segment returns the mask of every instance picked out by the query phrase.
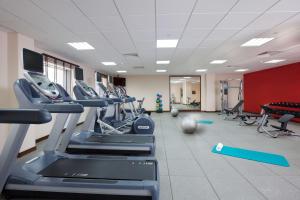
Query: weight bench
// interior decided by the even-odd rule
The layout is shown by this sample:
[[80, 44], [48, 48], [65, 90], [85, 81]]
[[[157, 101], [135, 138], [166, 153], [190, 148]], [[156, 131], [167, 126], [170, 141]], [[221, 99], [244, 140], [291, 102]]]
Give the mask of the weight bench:
[[232, 109], [226, 109], [225, 107], [224, 112], [225, 116], [224, 117], [225, 120], [230, 120], [237, 119], [237, 118], [241, 112], [241, 108], [244, 102], [244, 100], [240, 100]]

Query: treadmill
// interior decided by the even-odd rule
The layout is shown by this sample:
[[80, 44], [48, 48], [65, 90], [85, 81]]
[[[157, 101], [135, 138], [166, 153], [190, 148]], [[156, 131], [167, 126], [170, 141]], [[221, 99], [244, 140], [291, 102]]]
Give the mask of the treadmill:
[[[71, 154], [98, 154], [115, 155], [138, 156], [154, 156], [155, 152], [155, 139], [154, 135], [150, 134], [103, 134], [95, 132], [93, 130], [97, 115], [97, 107], [91, 107], [88, 112], [88, 113], [81, 130], [74, 133], [75, 134], [69, 133], [65, 133], [61, 143], [61, 151], [65, 151]], [[88, 99], [98, 101], [102, 101], [104, 100], [111, 104], [122, 102], [119, 98], [100, 98], [94, 90], [86, 85], [83, 81], [83, 72], [81, 68], [75, 68], [76, 82], [76, 86], [74, 86], [74, 93], [78, 100], [86, 100]], [[78, 121], [79, 117], [75, 118], [76, 119], [70, 118], [71, 123], [67, 126], [75, 126]], [[75, 127], [71, 127], [71, 129], [75, 129]], [[75, 121], [76, 123], [72, 122]]]
[[[25, 72], [25, 77], [29, 76], [36, 81], [36, 85], [25, 79], [20, 79], [15, 82], [14, 88], [20, 107], [45, 109], [52, 113], [56, 113], [56, 120], [50, 134], [44, 150], [36, 155], [31, 156], [26, 160], [19, 160], [16, 163], [14, 157], [9, 157], [10, 152], [18, 152], [20, 148], [27, 131], [23, 126], [13, 131], [18, 134], [10, 134], [8, 141], [4, 148], [6, 159], [0, 159], [10, 164], [0, 165], [4, 169], [12, 169], [6, 173], [10, 174], [7, 179], [3, 192], [4, 196], [8, 199], [95, 199], [114, 200], [137, 199], [158, 200], [159, 196], [159, 187], [158, 164], [156, 160], [152, 158], [113, 157], [105, 156], [77, 155], [71, 155], [63, 152], [57, 151], [53, 141], [57, 141], [70, 114], [77, 115], [83, 112], [83, 105], [88, 105], [101, 106], [101, 101], [86, 100], [80, 101], [71, 101], [65, 102], [60, 96], [60, 90], [55, 83], [52, 83], [42, 74], [41, 67], [43, 63], [42, 55], [26, 49], [23, 50], [24, 67], [26, 71], [28, 69], [27, 65], [29, 61], [31, 71]], [[65, 132], [72, 132], [73, 130], [67, 127]], [[47, 91], [47, 93], [41, 93], [41, 89]], [[8, 166], [13, 166], [9, 168], [4, 168]], [[22, 135], [21, 139], [18, 135]]]

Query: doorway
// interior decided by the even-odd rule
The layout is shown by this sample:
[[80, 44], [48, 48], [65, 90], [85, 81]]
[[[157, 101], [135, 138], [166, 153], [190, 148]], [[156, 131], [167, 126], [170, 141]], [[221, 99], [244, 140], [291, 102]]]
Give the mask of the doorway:
[[170, 105], [172, 108], [176, 108], [181, 111], [201, 111], [201, 77], [199, 76], [170, 76]]

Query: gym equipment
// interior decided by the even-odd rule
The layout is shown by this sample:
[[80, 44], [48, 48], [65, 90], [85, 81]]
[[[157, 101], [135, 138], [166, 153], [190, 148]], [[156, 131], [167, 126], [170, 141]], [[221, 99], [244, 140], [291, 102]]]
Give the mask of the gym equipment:
[[191, 134], [195, 132], [197, 128], [197, 124], [196, 120], [191, 117], [187, 116], [188, 117], [184, 117], [181, 122], [181, 127], [184, 133], [186, 133]]
[[199, 124], [213, 124], [213, 121], [211, 120], [197, 120], [196, 122]]
[[224, 108], [224, 111], [223, 111], [225, 115], [224, 118], [226, 120], [230, 120], [237, 119], [239, 115], [243, 114], [242, 113], [242, 109], [241, 109], [244, 102], [244, 100], [241, 100], [231, 109]]
[[237, 117], [239, 118], [239, 125], [242, 125], [240, 126], [244, 125], [248, 126], [250, 125], [254, 125], [254, 124], [259, 122], [259, 120], [262, 116], [261, 114], [245, 113], [241, 113], [243, 114], [239, 114]]
[[179, 113], [179, 110], [177, 108], [173, 108], [172, 107], [171, 112], [172, 117], [177, 117]]
[[160, 93], [157, 93], [156, 98], [156, 112], [158, 113], [162, 113], [163, 111], [162, 96]]
[[270, 164], [277, 165], [285, 167], [289, 167], [289, 164], [285, 157], [280, 155], [268, 153], [257, 151], [250, 150], [225, 146], [221, 143], [218, 143], [220, 144], [214, 146], [212, 150], [213, 153], [221, 154], [244, 159], [256, 161]]
[[[0, 123], [14, 124], [11, 130], [11, 134], [8, 134], [8, 137], [4, 145], [3, 149], [0, 155], [0, 177], [1, 175], [0, 184], [0, 192], [2, 193], [6, 182], [14, 163], [16, 162], [17, 158], [19, 152], [27, 131], [31, 123], [32, 124], [41, 124], [49, 122], [52, 120], [51, 114], [47, 110], [31, 109], [0, 109]], [[15, 149], [10, 148], [13, 146]]]
[[[300, 116], [299, 103], [280, 102], [278, 103], [272, 103], [261, 106], [261, 107], [263, 111], [263, 115], [260, 121], [259, 122], [257, 130], [260, 133], [265, 133], [274, 138], [285, 135], [286, 136], [300, 136], [300, 134], [295, 133], [291, 130], [287, 129], [288, 122], [292, 120], [294, 118], [299, 118]], [[272, 115], [281, 116], [278, 120], [280, 124], [280, 126], [274, 125], [270, 125], [273, 129], [268, 128], [267, 124], [269, 119]]]
[[[7, 199], [112, 199], [147, 199], [158, 200], [159, 196], [159, 180], [157, 165], [157, 161], [152, 158], [110, 157], [91, 156], [85, 155], [70, 155], [56, 150], [56, 144], [52, 142], [58, 139], [70, 114], [73, 113], [70, 118], [83, 112], [83, 106], [77, 103], [80, 102], [85, 105], [89, 104], [93, 105], [100, 104], [98, 100], [73, 101], [65, 102], [63, 98], [51, 99], [42, 92], [44, 89], [52, 97], [61, 95], [60, 90], [55, 83], [49, 83], [47, 78], [39, 71], [30, 71], [25, 73], [25, 77], [30, 77], [35, 81], [36, 85], [24, 79], [17, 80], [14, 87], [16, 95], [21, 107], [25, 106], [30, 107], [42, 107], [53, 113], [57, 113], [56, 122], [51, 131], [44, 151], [25, 160], [25, 159], [18, 162], [14, 159], [7, 157], [3, 166], [8, 166], [16, 162], [15, 166], [5, 169], [12, 169], [5, 185], [4, 194]], [[16, 155], [20, 148], [29, 126], [21, 126], [10, 135], [4, 151], [9, 156], [12, 151]], [[67, 126], [65, 133], [73, 132], [73, 126]], [[31, 57], [31, 60], [42, 55], [34, 52], [29, 52], [35, 55]], [[43, 63], [39, 62], [37, 66], [40, 70], [43, 68]], [[50, 142], [52, 149], [46, 148]]]
[[[103, 117], [99, 115], [105, 115], [105, 109], [102, 113], [101, 107], [98, 113], [96, 107], [94, 107], [89, 109], [89, 110], [82, 129], [70, 135], [65, 135], [62, 140], [62, 144], [66, 144], [66, 150], [68, 153], [77, 154], [83, 153], [94, 154], [126, 155], [142, 156], [155, 155], [155, 138], [153, 134], [154, 128], [154, 122], [149, 116], [143, 115], [137, 118], [127, 127], [126, 127], [129, 123], [125, 123], [121, 126], [116, 128], [103, 121]], [[76, 78], [81, 77], [80, 80], [76, 80], [76, 84], [74, 87], [74, 93], [78, 101], [79, 100], [86, 100], [90, 99], [95, 101], [108, 100], [113, 107], [115, 102], [117, 103], [124, 102], [120, 99], [116, 98], [111, 99], [107, 98], [100, 98], [96, 92], [83, 81], [83, 70], [79, 68], [76, 68]], [[92, 131], [94, 124], [96, 120], [100, 126], [100, 133]], [[75, 120], [71, 119], [69, 120], [72, 122]], [[75, 119], [76, 123], [79, 119]], [[76, 124], [75, 122], [70, 124]], [[98, 118], [96, 119], [97, 115], [98, 114]]]
[[[229, 94], [230, 90], [234, 90], [238, 89], [238, 98], [237, 96], [238, 101], [242, 100], [243, 98], [243, 81], [239, 79], [233, 80], [235, 79], [230, 79], [228, 80], [222, 80], [221, 79], [220, 84], [221, 106], [221, 114], [226, 114], [225, 109], [229, 109], [229, 104], [228, 106], [229, 98]], [[233, 84], [232, 82], [234, 81], [239, 81], [239, 85], [231, 85]], [[240, 114], [242, 110], [242, 107], [240, 107]]]

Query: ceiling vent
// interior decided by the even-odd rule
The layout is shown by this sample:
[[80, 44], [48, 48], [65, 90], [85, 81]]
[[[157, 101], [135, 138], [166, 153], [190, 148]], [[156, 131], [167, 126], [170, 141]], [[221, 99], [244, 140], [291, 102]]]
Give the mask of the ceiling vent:
[[268, 57], [276, 55], [282, 52], [280, 51], [264, 51], [266, 52], [259, 53], [258, 56], [261, 57]]
[[140, 56], [136, 53], [126, 53], [124, 54], [123, 55], [123, 56], [128, 57], [138, 57]]
[[228, 68], [239, 68], [239, 66], [230, 65], [228, 65], [224, 67]]
[[139, 69], [140, 70], [146, 68], [143, 66], [133, 66], [133, 69]]

